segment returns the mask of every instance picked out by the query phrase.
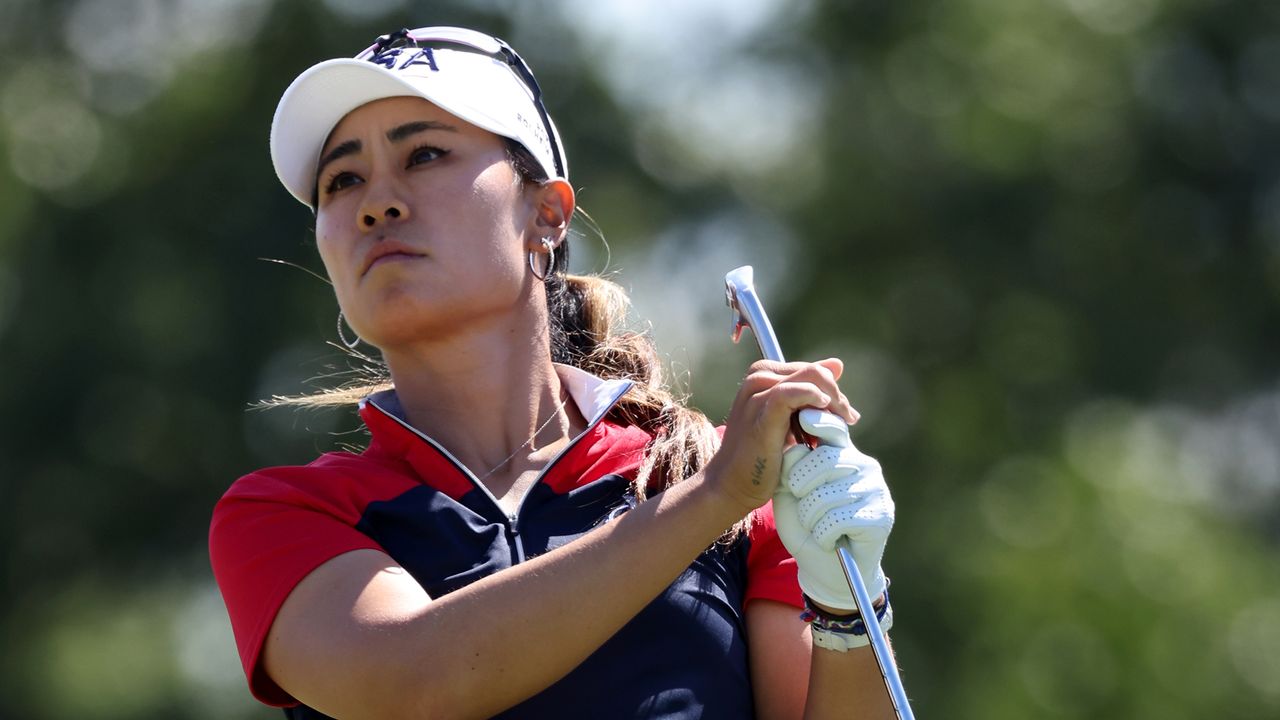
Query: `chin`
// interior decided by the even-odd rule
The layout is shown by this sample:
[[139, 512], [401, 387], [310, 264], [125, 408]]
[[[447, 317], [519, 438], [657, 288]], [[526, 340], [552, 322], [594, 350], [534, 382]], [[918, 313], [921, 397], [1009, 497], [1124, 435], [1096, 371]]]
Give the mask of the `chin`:
[[360, 326], [367, 331], [361, 335], [368, 342], [384, 350], [430, 340], [442, 340], [487, 325], [527, 322], [527, 298], [522, 299], [519, 287], [504, 288], [503, 283], [480, 284], [459, 278], [445, 294], [438, 291], [447, 289], [430, 283], [393, 283], [379, 288], [371, 302], [363, 304]]

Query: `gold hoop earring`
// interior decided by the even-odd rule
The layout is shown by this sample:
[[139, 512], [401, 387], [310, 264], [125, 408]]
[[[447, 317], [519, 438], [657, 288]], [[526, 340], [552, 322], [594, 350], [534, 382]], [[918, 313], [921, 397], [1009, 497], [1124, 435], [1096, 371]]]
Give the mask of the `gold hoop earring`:
[[553, 271], [555, 259], [555, 250], [553, 242], [550, 236], [546, 236], [540, 240], [541, 245], [546, 249], [548, 256], [548, 260], [545, 271], [541, 274], [537, 271], [536, 264], [536, 256], [538, 254], [534, 251], [529, 251], [528, 258], [529, 266], [532, 274], [539, 280], [545, 282], [546, 278]]

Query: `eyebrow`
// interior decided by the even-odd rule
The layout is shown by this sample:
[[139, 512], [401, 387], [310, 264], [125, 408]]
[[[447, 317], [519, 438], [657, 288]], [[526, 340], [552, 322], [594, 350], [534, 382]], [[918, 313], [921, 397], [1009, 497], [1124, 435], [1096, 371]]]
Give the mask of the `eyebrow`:
[[[393, 128], [385, 133], [388, 140], [394, 143], [400, 142], [416, 134], [430, 130], [438, 130], [458, 133], [457, 127], [437, 121], [412, 121]], [[323, 156], [318, 163], [316, 174], [318, 179], [326, 165], [343, 157], [357, 153], [362, 149], [362, 141], [354, 139], [340, 144]]]
[[320, 159], [315, 175], [319, 178], [326, 165], [343, 157], [357, 153], [362, 149], [362, 143], [360, 140], [349, 140], [338, 145]]
[[429, 130], [439, 130], [453, 132], [458, 132], [457, 128], [451, 125], [436, 121], [413, 121], [393, 128], [386, 133], [386, 137], [392, 142], [399, 142], [415, 134]]

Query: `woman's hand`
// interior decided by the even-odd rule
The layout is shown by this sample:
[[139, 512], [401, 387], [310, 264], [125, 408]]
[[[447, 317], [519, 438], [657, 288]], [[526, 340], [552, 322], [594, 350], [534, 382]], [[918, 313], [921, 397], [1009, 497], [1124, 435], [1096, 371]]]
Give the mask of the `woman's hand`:
[[774, 498], [774, 514], [779, 537], [798, 564], [799, 583], [807, 596], [828, 611], [843, 613], [859, 610], [835, 550], [837, 543], [843, 538], [849, 539], [851, 552], [870, 596], [876, 599], [887, 585], [880, 563], [894, 520], [895, 508], [879, 462], [855, 448], [848, 435], [847, 428], [814, 424], [811, 411], [802, 411], [799, 420], [802, 428], [821, 442], [816, 449], [794, 445], [783, 455], [782, 480]]
[[851, 424], [857, 421], [858, 415], [836, 384], [844, 366], [840, 360], [832, 358], [812, 363], [799, 362], [779, 363], [764, 360], [753, 363], [738, 392], [726, 422], [726, 430], [721, 447], [706, 469], [706, 480], [744, 515], [767, 502], [773, 495], [779, 481], [782, 453], [792, 441], [789, 435], [792, 414], [805, 407], [823, 409], [835, 414]]

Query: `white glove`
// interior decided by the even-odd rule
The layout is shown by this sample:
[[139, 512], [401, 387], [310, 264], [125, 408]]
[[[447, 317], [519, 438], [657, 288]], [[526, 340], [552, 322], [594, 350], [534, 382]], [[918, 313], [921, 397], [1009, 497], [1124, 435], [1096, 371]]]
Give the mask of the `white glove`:
[[857, 607], [835, 550], [838, 539], [848, 537], [850, 548], [870, 597], [876, 599], [887, 586], [880, 563], [894, 519], [894, 505], [878, 461], [856, 449], [848, 436], [848, 426], [833, 414], [809, 408], [799, 413], [800, 426], [822, 442], [814, 450], [800, 444], [785, 451], [782, 464], [782, 481], [773, 499], [776, 527], [782, 542], [797, 562], [800, 588], [814, 601], [833, 608], [853, 610]]

